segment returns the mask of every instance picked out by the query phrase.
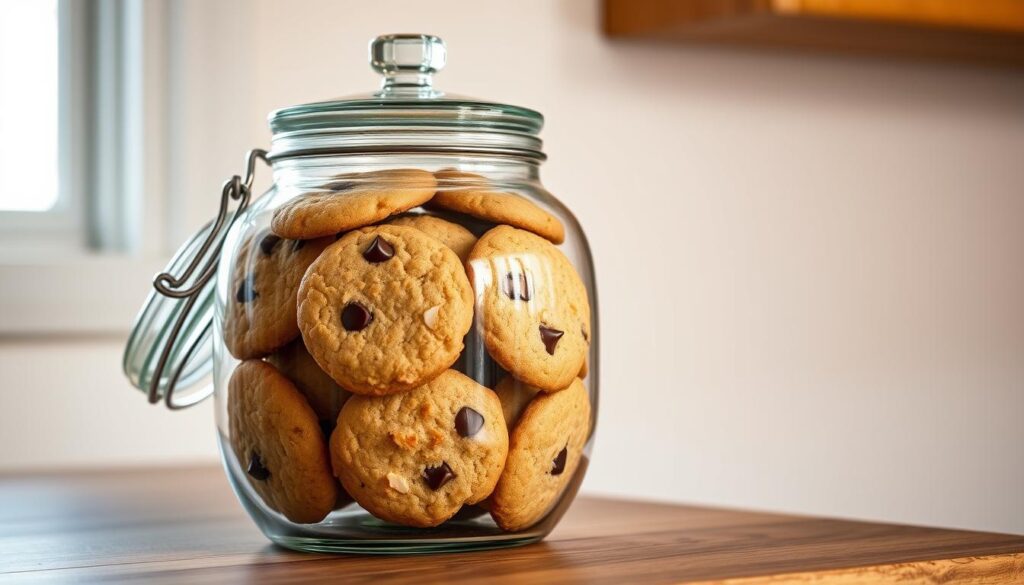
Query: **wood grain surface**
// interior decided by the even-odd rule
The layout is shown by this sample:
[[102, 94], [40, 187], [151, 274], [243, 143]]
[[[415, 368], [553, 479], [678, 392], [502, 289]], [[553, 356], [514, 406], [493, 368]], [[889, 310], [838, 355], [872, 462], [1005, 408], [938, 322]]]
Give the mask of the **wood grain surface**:
[[985, 62], [1019, 66], [1024, 65], [1024, 0], [604, 0], [604, 30], [609, 36], [618, 38], [683, 41], [693, 43], [723, 43], [924, 58], [952, 61]]
[[0, 582], [146, 582], [167, 583], [284, 582], [427, 583], [647, 583], [1017, 583], [1024, 583], [1024, 536], [1018, 536], [583, 497], [577, 501], [552, 535], [543, 543], [512, 549], [469, 553], [403, 557], [333, 556], [296, 553], [273, 546], [260, 534], [236, 501], [220, 468], [203, 467], [21, 475], [0, 475]]

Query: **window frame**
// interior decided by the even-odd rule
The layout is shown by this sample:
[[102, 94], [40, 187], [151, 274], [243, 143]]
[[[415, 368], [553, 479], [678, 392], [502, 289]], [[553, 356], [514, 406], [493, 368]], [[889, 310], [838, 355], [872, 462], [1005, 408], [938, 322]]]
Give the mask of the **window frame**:
[[[0, 247], [8, 253], [24, 254], [27, 247], [40, 245], [48, 254], [57, 249], [67, 249], [77, 245], [81, 237], [81, 198], [73, 191], [75, 166], [71, 158], [73, 142], [82, 138], [82, 128], [73, 126], [73, 121], [82, 119], [81, 113], [77, 112], [83, 92], [83, 83], [78, 74], [82, 69], [82, 57], [85, 47], [84, 34], [87, 23], [77, 19], [84, 6], [57, 0], [58, 72], [58, 165], [57, 198], [52, 208], [42, 211], [0, 210]], [[75, 146], [74, 151], [82, 150]]]
[[164, 211], [167, 204], [167, 174], [164, 160], [167, 150], [169, 67], [170, 49], [168, 27], [170, 3], [164, 0], [58, 0], [60, 46], [59, 153], [60, 191], [54, 211], [0, 211], [0, 338], [61, 335], [126, 334], [132, 317], [150, 289], [149, 280], [164, 266], [168, 251], [164, 240], [171, 227]]

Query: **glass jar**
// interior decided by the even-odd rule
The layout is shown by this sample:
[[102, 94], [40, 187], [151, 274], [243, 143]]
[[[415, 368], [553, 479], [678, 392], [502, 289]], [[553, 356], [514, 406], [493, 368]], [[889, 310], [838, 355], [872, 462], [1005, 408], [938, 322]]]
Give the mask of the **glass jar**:
[[[532, 110], [445, 94], [433, 87], [433, 75], [445, 65], [446, 49], [440, 38], [424, 35], [387, 35], [370, 43], [371, 65], [384, 76], [380, 90], [370, 94], [284, 108], [271, 114], [272, 148], [249, 153], [245, 173], [224, 183], [219, 216], [187, 242], [160, 276], [136, 323], [125, 354], [125, 371], [135, 386], [173, 409], [191, 405], [213, 393], [220, 446], [229, 480], [244, 508], [272, 542], [303, 551], [405, 553], [495, 548], [539, 541], [550, 532], [571, 503], [588, 466], [596, 417], [598, 382], [598, 332], [593, 267], [586, 239], [575, 218], [539, 181], [542, 115]], [[260, 160], [273, 166], [273, 186], [257, 199], [249, 192]]]

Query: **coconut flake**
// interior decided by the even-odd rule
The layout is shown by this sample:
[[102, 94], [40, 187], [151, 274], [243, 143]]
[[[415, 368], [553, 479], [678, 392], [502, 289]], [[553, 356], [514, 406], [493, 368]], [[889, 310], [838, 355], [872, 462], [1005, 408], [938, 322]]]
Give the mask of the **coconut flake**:
[[392, 472], [387, 473], [387, 479], [390, 487], [396, 491], [403, 494], [409, 493], [410, 488], [408, 483], [404, 476], [399, 475]]
[[438, 318], [438, 313], [442, 305], [436, 305], [426, 310], [423, 314], [423, 318], [426, 326], [432, 330], [436, 327]]

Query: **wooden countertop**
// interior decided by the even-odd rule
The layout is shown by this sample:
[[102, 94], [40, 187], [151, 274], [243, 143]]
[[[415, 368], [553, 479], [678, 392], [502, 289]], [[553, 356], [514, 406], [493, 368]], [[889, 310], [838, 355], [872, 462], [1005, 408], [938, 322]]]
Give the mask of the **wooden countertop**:
[[390, 583], [536, 582], [541, 583], [628, 582], [827, 583], [1024, 583], [1024, 536], [1017, 536], [593, 498], [579, 498], [553, 534], [543, 543], [513, 549], [445, 555], [392, 557], [314, 555], [291, 552], [270, 544], [242, 511], [219, 468], [204, 467], [38, 474], [0, 474], [0, 582], [105, 581], [136, 581], [178, 583], [218, 583], [244, 581], [300, 583], [322, 581]]

